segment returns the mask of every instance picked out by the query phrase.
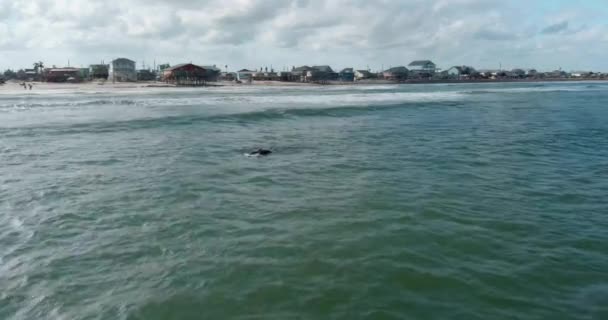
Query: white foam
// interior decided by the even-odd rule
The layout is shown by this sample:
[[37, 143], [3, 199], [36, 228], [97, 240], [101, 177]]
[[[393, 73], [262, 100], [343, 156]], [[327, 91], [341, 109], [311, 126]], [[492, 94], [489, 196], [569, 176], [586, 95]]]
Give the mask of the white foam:
[[16, 217], [12, 217], [10, 220], [10, 224], [12, 228], [18, 231], [23, 231], [23, 221]]
[[593, 84], [593, 87], [589, 87], [590, 83], [586, 85], [582, 84], [580, 85], [563, 85], [555, 86], [557, 85], [537, 86], [526, 87], [504, 88], [472, 88], [466, 91], [461, 91], [464, 93], [523, 93], [546, 92], [574, 92], [606, 90], [608, 86], [602, 85], [597, 85]]

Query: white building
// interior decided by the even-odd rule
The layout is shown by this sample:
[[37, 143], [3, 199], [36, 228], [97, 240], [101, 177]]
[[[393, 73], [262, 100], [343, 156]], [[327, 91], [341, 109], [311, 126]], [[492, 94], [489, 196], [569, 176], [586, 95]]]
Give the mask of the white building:
[[474, 74], [476, 73], [476, 71], [473, 67], [467, 66], [454, 66], [445, 71], [446, 75], [451, 78], [458, 78], [469, 77]]
[[366, 70], [356, 70], [355, 73], [355, 79], [358, 80], [363, 80], [372, 78], [372, 75], [370, 71]]
[[137, 81], [137, 76], [136, 65], [134, 61], [124, 58], [119, 58], [112, 61], [110, 65], [109, 76], [110, 81], [122, 82], [126, 82]]

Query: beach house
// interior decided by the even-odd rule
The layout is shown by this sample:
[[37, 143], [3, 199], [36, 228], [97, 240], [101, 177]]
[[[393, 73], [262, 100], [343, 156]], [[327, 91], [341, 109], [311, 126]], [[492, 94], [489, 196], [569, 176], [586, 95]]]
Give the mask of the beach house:
[[91, 80], [99, 79], [106, 80], [109, 76], [109, 65], [105, 64], [94, 64], [89, 66], [89, 75]]
[[253, 77], [257, 72], [253, 70], [246, 69], [242, 69], [237, 72], [237, 80], [244, 81], [249, 81], [253, 80]]
[[555, 71], [547, 72], [545, 73], [545, 77], [548, 78], [556, 79], [561, 78], [565, 78], [569, 77], [569, 74], [564, 71], [560, 70], [553, 70]]
[[82, 74], [80, 68], [73, 68], [67, 67], [65, 68], [53, 68], [47, 69], [45, 77], [47, 82], [77, 82], [82, 80], [81, 76]]
[[441, 73], [446, 77], [444, 78], [453, 79], [466, 79], [472, 77], [476, 72], [476, 70], [472, 67], [462, 65], [464, 66], [454, 66], [443, 72]]
[[504, 72], [500, 70], [490, 69], [482, 69], [477, 71], [482, 78], [487, 79], [496, 79], [500, 77], [503, 73]]
[[278, 73], [271, 69], [269, 72], [267, 68], [263, 71], [257, 72], [254, 76], [254, 80], [259, 81], [277, 81], [281, 80], [281, 78]]
[[526, 71], [522, 69], [518, 68], [514, 69], [511, 70], [511, 71], [507, 73], [508, 76], [512, 78], [525, 78], [526, 76]]
[[333, 81], [338, 80], [339, 74], [333, 71], [333, 70], [330, 66], [326, 65], [319, 66], [313, 66], [312, 69], [307, 72], [307, 81]]
[[139, 69], [141, 70], [137, 70], [137, 77], [138, 81], [152, 81], [156, 80], [156, 75], [155, 71], [147, 69]]
[[299, 67], [293, 67], [291, 73], [293, 78], [297, 81], [305, 82], [307, 81], [308, 73], [309, 71], [313, 70], [313, 68], [308, 66], [303, 66]]
[[110, 65], [109, 76], [110, 80], [118, 82], [126, 82], [137, 81], [137, 76], [136, 65], [134, 61], [124, 58], [119, 58], [112, 61]]
[[409, 69], [411, 74], [418, 77], [431, 77], [435, 74], [436, 70], [436, 64], [429, 60], [416, 60], [411, 62], [408, 66]]
[[371, 72], [367, 70], [356, 70], [354, 73], [355, 80], [360, 80], [371, 79], [373, 76]]
[[589, 71], [572, 71], [571, 73], [571, 77], [576, 78], [587, 78], [591, 77], [594, 73]]
[[396, 66], [398, 67], [393, 67], [386, 70], [382, 72], [382, 77], [386, 80], [398, 81], [402, 81], [407, 79], [409, 74], [409, 70], [406, 67], [402, 66]]
[[536, 69], [527, 69], [526, 72], [526, 77], [530, 78], [534, 78], [538, 76], [538, 73]]
[[343, 82], [353, 82], [355, 77], [354, 69], [352, 68], [345, 68], [338, 73], [339, 77], [339, 80]]
[[163, 71], [163, 80], [168, 83], [172, 83], [178, 85], [193, 86], [204, 85], [206, 81], [206, 69], [200, 66], [189, 63], [182, 63], [184, 64], [179, 64], [172, 67], [165, 68]]
[[288, 82], [295, 82], [300, 81], [300, 75], [294, 74], [293, 72], [287, 71], [282, 71], [277, 73], [279, 80], [279, 81]]
[[221, 73], [221, 69], [214, 65], [212, 66], [202, 66], [206, 71], [205, 80], [208, 81], [212, 82], [216, 82], [220, 79]]

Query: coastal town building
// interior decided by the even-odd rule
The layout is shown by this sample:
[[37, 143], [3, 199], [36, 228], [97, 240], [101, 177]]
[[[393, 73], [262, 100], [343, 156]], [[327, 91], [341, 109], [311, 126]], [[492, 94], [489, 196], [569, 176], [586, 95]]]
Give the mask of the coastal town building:
[[66, 82], [76, 82], [81, 81], [82, 77], [81, 76], [81, 70], [78, 68], [65, 67], [67, 68], [50, 68], [45, 71], [45, 77], [47, 82], [59, 82], [57, 83]]
[[300, 81], [300, 75], [296, 73], [287, 71], [281, 71], [283, 72], [279, 72], [278, 75], [280, 81], [289, 82], [295, 82]]
[[211, 82], [217, 82], [220, 78], [222, 72], [221, 69], [214, 65], [212, 66], [201, 66], [206, 70], [205, 79], [206, 81]]
[[39, 76], [37, 69], [25, 69], [24, 71], [25, 79], [27, 79], [29, 81], [34, 81], [38, 80]]
[[567, 72], [560, 70], [556, 70], [549, 72], [545, 73], [545, 77], [548, 78], [558, 79], [559, 78], [566, 78], [569, 76]]
[[499, 77], [499, 76], [504, 73], [500, 70], [488, 69], [480, 69], [482, 70], [478, 70], [478, 72], [481, 78], [488, 79], [495, 79]]
[[89, 68], [79, 68], [79, 76], [81, 80], [90, 79], [90, 72]]
[[353, 82], [355, 78], [355, 73], [353, 68], [345, 68], [338, 73], [339, 77], [339, 80], [343, 82]]
[[165, 68], [163, 71], [163, 80], [168, 83], [179, 85], [193, 86], [204, 85], [206, 82], [206, 69], [200, 66], [189, 63], [185, 63], [183, 64], [179, 64], [172, 67]]
[[441, 73], [446, 77], [444, 78], [453, 79], [466, 79], [470, 78], [476, 74], [476, 70], [472, 67], [468, 66], [454, 66], [443, 72]]
[[413, 76], [420, 77], [431, 77], [435, 74], [437, 67], [432, 61], [428, 60], [416, 60], [411, 62], [408, 66], [410, 72]]
[[109, 75], [109, 65], [105, 64], [93, 64], [89, 66], [89, 75], [90, 79], [94, 80], [101, 79], [99, 80], [104, 80], [108, 79]]
[[267, 68], [265, 71], [261, 71], [256, 73], [253, 75], [253, 79], [257, 81], [279, 81], [280, 77], [278, 73], [274, 72], [274, 70], [272, 70], [268, 71]]
[[307, 82], [308, 73], [313, 70], [313, 68], [308, 66], [302, 66], [300, 67], [294, 67], [291, 72], [294, 79], [295, 77], [296, 81], [304, 82]]
[[518, 68], [514, 69], [511, 70], [511, 71], [507, 73], [508, 76], [512, 78], [525, 78], [526, 76], [526, 71], [522, 69]]
[[382, 72], [382, 75], [383, 79], [387, 80], [396, 81], [402, 81], [407, 79], [410, 71], [405, 67], [403, 66], [396, 66], [398, 67], [393, 67], [386, 70]]
[[236, 73], [232, 72], [222, 72], [219, 79], [222, 81], [235, 81], [236, 79]]
[[242, 81], [252, 81], [254, 76], [257, 72], [257, 71], [246, 69], [242, 69], [237, 72], [237, 80]]
[[311, 81], [333, 81], [338, 80], [339, 76], [339, 74], [333, 70], [330, 66], [326, 65], [323, 65], [319, 66], [314, 66], [312, 67], [314, 70], [308, 72], [311, 73]]
[[572, 71], [571, 73], [571, 77], [575, 78], [592, 77], [594, 73], [589, 71]]
[[123, 58], [119, 58], [112, 61], [110, 65], [109, 76], [110, 80], [117, 82], [126, 82], [137, 81], [137, 75], [136, 66], [135, 62], [129, 59]]
[[147, 69], [139, 69], [141, 70], [137, 70], [137, 81], [152, 81], [156, 80], [156, 74], [154, 71]]
[[370, 71], [366, 70], [357, 70], [354, 72], [355, 80], [359, 81], [360, 80], [364, 80], [373, 78], [373, 74]]
[[[326, 65], [321, 65], [319, 66], [303, 66], [292, 69], [290, 78], [296, 81], [305, 82], [318, 82], [337, 81], [339, 78], [339, 74], [333, 70], [330, 66]], [[283, 73], [280, 77], [282, 79], [288, 78]]]
[[536, 69], [527, 69], [526, 72], [526, 76], [529, 78], [533, 78], [538, 76], [538, 73]]

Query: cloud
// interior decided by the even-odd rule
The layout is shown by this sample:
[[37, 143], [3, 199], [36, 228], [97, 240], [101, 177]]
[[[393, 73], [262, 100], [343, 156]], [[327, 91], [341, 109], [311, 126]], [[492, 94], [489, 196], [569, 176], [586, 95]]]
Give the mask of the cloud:
[[541, 32], [543, 34], [555, 34], [566, 31], [567, 30], [569, 26], [569, 22], [568, 21], [564, 21], [562, 22], [550, 25], [544, 28]]
[[518, 38], [519, 37], [515, 34], [507, 31], [496, 30], [486, 29], [485, 30], [481, 30], [475, 33], [475, 37], [482, 40], [499, 41], [510, 40], [514, 40]]
[[[414, 59], [432, 59], [441, 66], [469, 64], [484, 68], [498, 60], [516, 66], [529, 66], [553, 68], [554, 63], [562, 66], [575, 65], [581, 61], [579, 48], [592, 45], [598, 52], [608, 50], [606, 39], [607, 26], [600, 23], [603, 13], [585, 11], [584, 7], [577, 7], [577, 14], [573, 16], [571, 7], [558, 7], [550, 16], [542, 11], [549, 0], [540, 0], [530, 4], [524, 0], [306, 0], [125, 0], [117, 1], [95, 0], [0, 0], [0, 68], [31, 65], [31, 61], [43, 60], [49, 65], [62, 65], [69, 59], [83, 65], [124, 55], [138, 61], [155, 59], [175, 63], [190, 61], [202, 63], [248, 67], [264, 65], [333, 64], [338, 68], [349, 66], [378, 68], [382, 65], [403, 65]], [[552, 37], [538, 37], [539, 20], [555, 23], [541, 29], [541, 33]], [[580, 27], [581, 18], [586, 14], [595, 18]], [[598, 58], [590, 62], [608, 68], [608, 62]], [[556, 58], [550, 48], [559, 48], [561, 54]], [[523, 12], [518, 8], [526, 4], [531, 9]]]

